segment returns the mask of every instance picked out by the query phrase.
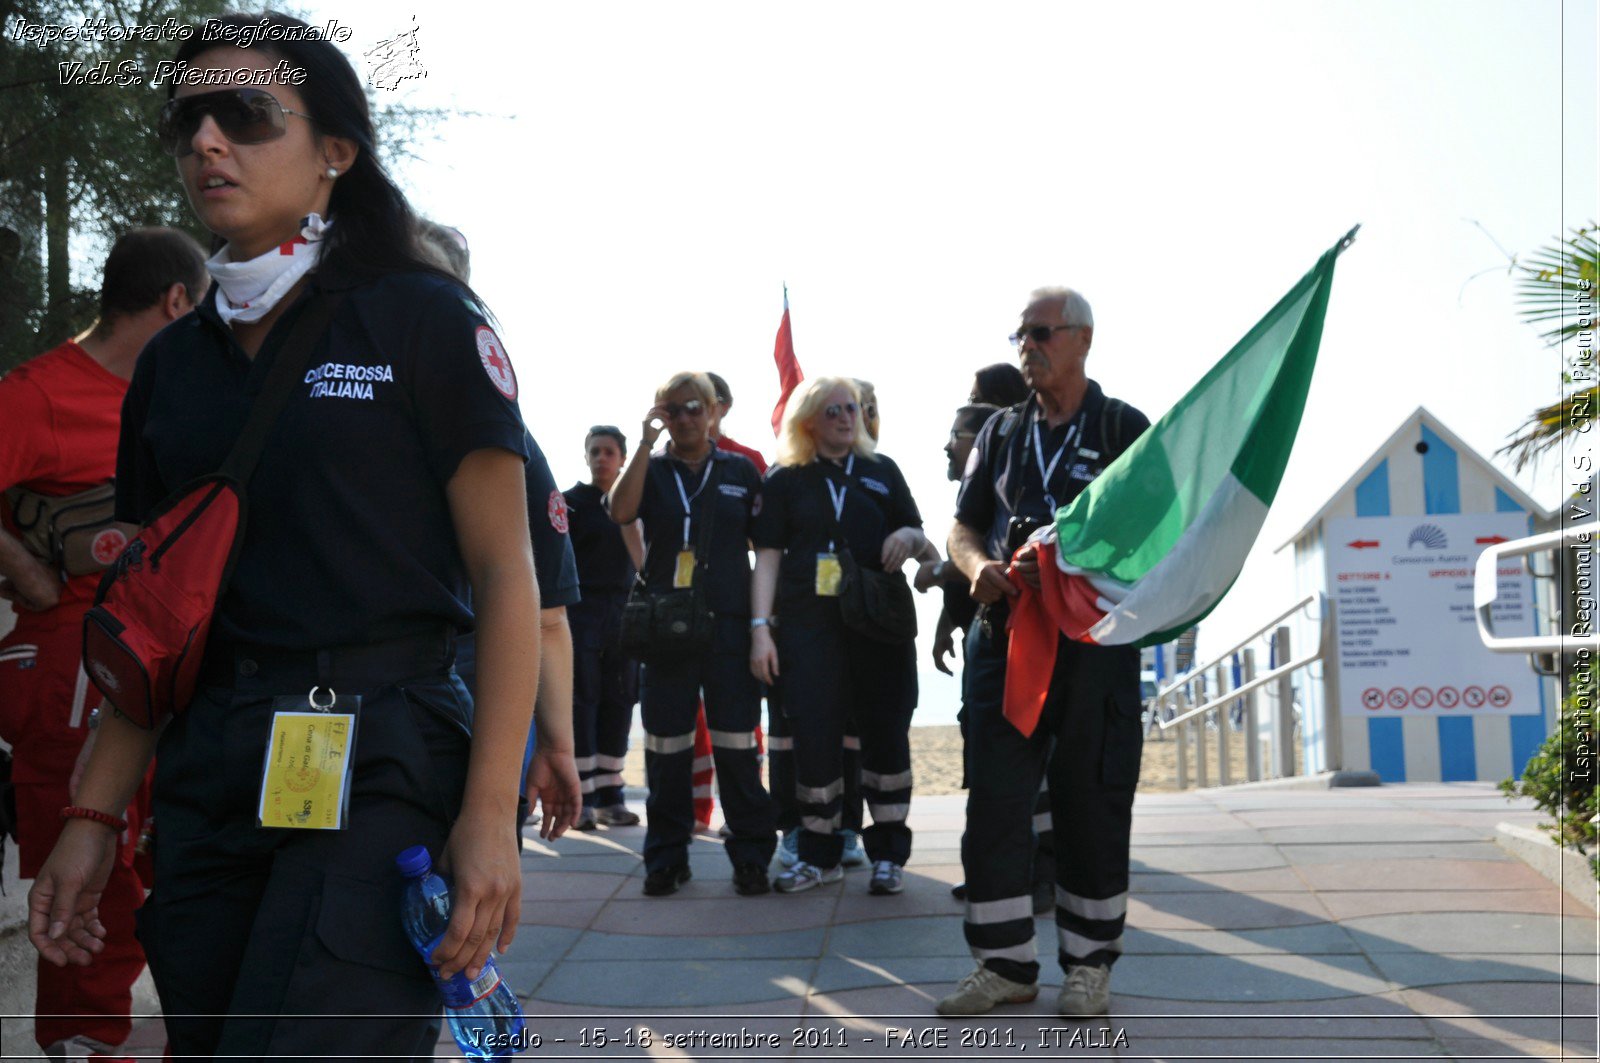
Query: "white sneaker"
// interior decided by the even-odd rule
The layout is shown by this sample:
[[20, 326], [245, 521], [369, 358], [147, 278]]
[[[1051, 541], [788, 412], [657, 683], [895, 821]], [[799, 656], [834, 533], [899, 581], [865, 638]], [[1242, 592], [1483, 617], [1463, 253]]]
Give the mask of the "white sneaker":
[[798, 846], [800, 829], [796, 828], [782, 835], [776, 850], [777, 858], [785, 868], [793, 868], [800, 860]]
[[984, 1014], [1001, 1004], [1024, 1004], [1034, 1001], [1039, 993], [1037, 983], [1020, 983], [1009, 980], [981, 965], [959, 982], [954, 993], [941, 999], [936, 1006], [937, 1014], [949, 1016], [974, 1015]]
[[855, 867], [864, 865], [867, 861], [867, 856], [865, 852], [860, 833], [852, 830], [840, 830], [844, 842], [840, 865], [844, 867]]
[[869, 884], [869, 893], [876, 895], [899, 894], [903, 889], [903, 875], [901, 866], [887, 860], [882, 860], [875, 863]]
[[778, 892], [789, 893], [800, 892], [817, 886], [841, 881], [843, 877], [843, 870], [839, 865], [825, 870], [800, 860], [790, 869], [778, 875], [773, 882], [774, 887]]
[[1069, 965], [1066, 969], [1066, 977], [1058, 998], [1057, 1011], [1063, 1017], [1085, 1017], [1106, 1014], [1109, 1009], [1110, 996], [1109, 987], [1109, 967], [1078, 965]]

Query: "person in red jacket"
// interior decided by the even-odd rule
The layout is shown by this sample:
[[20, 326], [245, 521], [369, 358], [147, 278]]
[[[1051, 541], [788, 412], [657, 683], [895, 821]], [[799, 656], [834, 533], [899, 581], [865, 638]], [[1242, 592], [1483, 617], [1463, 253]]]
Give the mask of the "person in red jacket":
[[[83, 615], [93, 600], [101, 568], [118, 553], [125, 539], [110, 523], [109, 498], [100, 507], [104, 519], [66, 543], [45, 534], [50, 514], [64, 509], [64, 500], [104, 487], [114, 476], [122, 400], [139, 353], [153, 334], [189, 311], [205, 289], [204, 253], [194, 239], [175, 229], [132, 230], [116, 241], [104, 266], [99, 323], [80, 341], [69, 340], [0, 378], [0, 488], [6, 492], [4, 522], [0, 529], [0, 591], [16, 608], [16, 626], [0, 644], [0, 736], [13, 746], [21, 877], [32, 879], [58, 839], [73, 768], [93, 724], [91, 689], [80, 664]], [[35, 1037], [51, 1058], [74, 1058], [121, 1043], [130, 1033], [131, 986], [146, 963], [132, 925], [145, 888], [131, 861], [142, 810], [138, 798], [99, 911], [108, 932], [104, 950], [92, 966], [37, 964]], [[57, 526], [75, 526], [80, 520], [65, 513]], [[92, 502], [73, 512], [96, 515]]]

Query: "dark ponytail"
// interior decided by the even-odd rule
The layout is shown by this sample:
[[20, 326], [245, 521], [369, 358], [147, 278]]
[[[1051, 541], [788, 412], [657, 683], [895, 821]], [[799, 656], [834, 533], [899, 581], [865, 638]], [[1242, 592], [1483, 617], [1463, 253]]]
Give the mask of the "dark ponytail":
[[[355, 278], [369, 279], [396, 272], [420, 271], [456, 280], [427, 257], [418, 244], [418, 219], [407, 200], [383, 167], [376, 153], [376, 136], [366, 95], [354, 68], [336, 45], [328, 40], [255, 39], [259, 36], [280, 36], [271, 30], [294, 29], [303, 32], [311, 27], [297, 19], [271, 10], [258, 14], [230, 13], [207, 21], [179, 47], [174, 59], [191, 63], [201, 53], [216, 47], [238, 47], [240, 39], [306, 73], [304, 82], [296, 86], [319, 133], [353, 140], [359, 148], [354, 165], [335, 181], [329, 206], [331, 226], [321, 261], [332, 270]], [[205, 31], [215, 25], [244, 29], [265, 25], [267, 33], [254, 35], [236, 34], [230, 39], [216, 39]], [[167, 89], [170, 99], [176, 86]]]

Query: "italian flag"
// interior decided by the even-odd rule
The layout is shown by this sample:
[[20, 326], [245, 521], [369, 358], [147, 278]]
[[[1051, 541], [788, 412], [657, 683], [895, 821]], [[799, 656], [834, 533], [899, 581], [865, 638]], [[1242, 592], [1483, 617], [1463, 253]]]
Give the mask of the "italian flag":
[[1029, 734], [1037, 720], [1054, 662], [1057, 631], [1076, 641], [1105, 645], [1142, 646], [1168, 641], [1209, 614], [1235, 582], [1261, 528], [1281, 480], [1301, 420], [1317, 356], [1336, 258], [1354, 238], [1354, 229], [1322, 258], [1187, 394], [1058, 514], [1054, 527], [1024, 548], [1039, 552], [1042, 592], [1024, 589], [1012, 608], [1005, 714]]

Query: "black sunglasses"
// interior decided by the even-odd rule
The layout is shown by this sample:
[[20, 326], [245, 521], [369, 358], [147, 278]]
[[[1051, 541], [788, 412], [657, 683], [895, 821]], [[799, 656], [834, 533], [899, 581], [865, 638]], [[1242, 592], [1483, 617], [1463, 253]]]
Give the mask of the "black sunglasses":
[[823, 411], [824, 415], [830, 419], [838, 418], [842, 415], [855, 416], [859, 409], [858, 405], [852, 401], [844, 404], [831, 404], [826, 406]]
[[660, 405], [659, 409], [669, 419], [683, 415], [691, 417], [697, 416], [703, 413], [706, 405], [700, 400], [696, 399], [681, 404], [673, 403], [665, 403]]
[[257, 88], [235, 88], [168, 100], [161, 109], [157, 125], [157, 136], [162, 148], [167, 154], [180, 158], [193, 153], [192, 141], [206, 115], [211, 115], [222, 133], [231, 143], [248, 145], [264, 143], [285, 135], [286, 129], [285, 115], [291, 114], [310, 119], [306, 113], [286, 109], [270, 92]]
[[1008, 337], [1013, 346], [1020, 347], [1025, 339], [1031, 339], [1037, 344], [1042, 344], [1048, 341], [1055, 332], [1083, 327], [1078, 325], [1035, 325], [1022, 328]]

